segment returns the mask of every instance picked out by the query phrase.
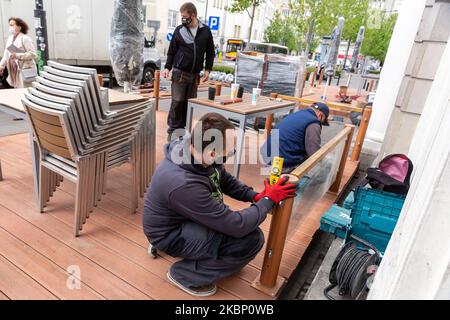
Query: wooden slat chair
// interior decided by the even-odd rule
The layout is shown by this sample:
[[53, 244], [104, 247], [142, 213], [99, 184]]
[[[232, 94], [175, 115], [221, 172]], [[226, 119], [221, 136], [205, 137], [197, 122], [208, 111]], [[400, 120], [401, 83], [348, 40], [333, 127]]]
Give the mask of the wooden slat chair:
[[[140, 150], [138, 153], [138, 162], [142, 164], [138, 166], [140, 169], [138, 176], [139, 195], [143, 197], [146, 188], [151, 178], [154, 166], [154, 159], [152, 154], [155, 146], [149, 142], [153, 141], [149, 136], [155, 127], [155, 123], [154, 114], [149, 113], [148, 118], [144, 122], [139, 135], [140, 145], [136, 147]], [[130, 113], [135, 113], [136, 106], [144, 106], [143, 109], [147, 111], [151, 109], [149, 105], [151, 101], [146, 101], [146, 102], [135, 105], [124, 109], [116, 119], [123, 119], [128, 120]], [[130, 161], [131, 157], [131, 153], [121, 154], [120, 159], [116, 153], [112, 159], [108, 154], [108, 166], [110, 167], [116, 165], [116, 166]], [[60, 81], [58, 82], [53, 82], [54, 86], [59, 86], [61, 82], [65, 82], [65, 79], [43, 72], [42, 76], [46, 78], [47, 83], [53, 81]], [[81, 90], [82, 96], [81, 95], [82, 100], [86, 101], [86, 96], [90, 96], [83, 90]], [[72, 80], [71, 78], [66, 81], [76, 84], [83, 85], [81, 82], [77, 83]], [[44, 82], [38, 77], [37, 82]], [[137, 152], [133, 148], [130, 152]]]
[[[133, 154], [137, 153], [137, 162], [134, 167], [138, 169], [138, 173], [132, 173], [137, 176], [135, 184], [137, 184], [139, 188], [139, 196], [143, 197], [144, 192], [144, 188], [148, 185], [149, 177], [144, 180], [142, 177], [142, 165], [140, 165], [142, 155], [141, 154], [146, 149], [142, 146], [136, 146], [136, 149], [120, 147], [119, 149], [108, 152], [106, 159], [108, 168], [115, 167], [127, 162], [133, 161], [132, 156]], [[91, 107], [87, 105], [85, 93], [81, 88], [75, 85], [83, 86], [83, 82], [57, 77], [43, 72], [41, 77], [37, 77], [37, 82], [50, 88], [70, 92], [75, 92], [80, 93], [80, 98], [75, 100], [76, 107], [81, 113]], [[138, 135], [143, 136], [145, 130], [145, 135], [149, 135], [150, 122], [147, 118], [143, 124], [141, 129]], [[139, 109], [150, 110], [149, 101], [138, 104]], [[130, 106], [123, 114], [122, 118], [125, 118], [129, 112], [134, 112]], [[137, 209], [138, 201], [136, 200], [134, 205], [130, 208], [133, 213]], [[70, 83], [73, 85], [62, 84], [62, 82]], [[106, 180], [102, 187], [106, 188]], [[138, 141], [144, 141], [140, 136]], [[125, 151], [126, 153], [120, 153], [120, 151]], [[149, 119], [154, 118], [149, 115]], [[84, 105], [80, 105], [83, 101]], [[133, 104], [133, 108], [137, 109]]]
[[[52, 61], [49, 61], [48, 65], [51, 68], [66, 72], [65, 74], [59, 73], [59, 75], [64, 76], [70, 76], [76, 79], [80, 75], [91, 75], [91, 83], [90, 87], [95, 92], [97, 97], [101, 97], [100, 88], [98, 81], [98, 77], [96, 69], [76, 67], [63, 64]], [[153, 159], [151, 156], [151, 150], [155, 149], [152, 143], [153, 141], [146, 141], [148, 142], [140, 147], [149, 149], [142, 154], [147, 157], [142, 159], [142, 162], [146, 164], [143, 168], [154, 167]], [[107, 117], [111, 114], [109, 106], [106, 99], [99, 99], [99, 103], [101, 107], [100, 112]], [[143, 189], [145, 189], [149, 182], [152, 174], [152, 170], [147, 170], [146, 180], [143, 184]], [[120, 113], [123, 113], [123, 110], [120, 110]]]
[[69, 116], [69, 120], [75, 125], [76, 133], [74, 132], [79, 149], [81, 154], [90, 153], [92, 148], [94, 148], [100, 144], [110, 141], [117, 141], [120, 136], [124, 139], [129, 138], [131, 133], [135, 133], [142, 123], [144, 115], [144, 112], [129, 117], [126, 122], [121, 122], [111, 126], [109, 130], [105, 130], [103, 135], [99, 136], [99, 138], [95, 143], [85, 144], [81, 144], [82, 135], [82, 131], [77, 130], [78, 128], [78, 123], [73, 115], [73, 111], [75, 107], [73, 99], [69, 99], [47, 94], [32, 87], [29, 91], [31, 95], [30, 99], [34, 99], [43, 104], [47, 102], [65, 105]]
[[[99, 112], [87, 112], [96, 105], [92, 101], [92, 92], [88, 90], [86, 82], [75, 78], [80, 78], [80, 75], [73, 75], [72, 73], [63, 73], [57, 71], [52, 74], [53, 69], [47, 67], [45, 72], [41, 73], [42, 77], [37, 78], [38, 83], [55, 88], [70, 90], [79, 90], [80, 96], [80, 101], [81, 107], [76, 107], [86, 114], [86, 121], [93, 120], [90, 118]], [[150, 133], [155, 127], [154, 118], [149, 113], [147, 121], [145, 120], [139, 134], [138, 141], [141, 143], [137, 147], [139, 151], [138, 154], [139, 172], [137, 176], [137, 183], [139, 187], [139, 195], [143, 197], [153, 172], [154, 164], [154, 155], [152, 155], [154, 149], [153, 140], [149, 137]], [[111, 122], [120, 121], [129, 121], [130, 116], [138, 112], [150, 109], [149, 105], [150, 101], [143, 102], [145, 103], [136, 104], [121, 110], [120, 112], [108, 112], [109, 117], [108, 120], [110, 123], [106, 125], [101, 125], [94, 119], [90, 124], [90, 130], [104, 130], [111, 126]], [[117, 166], [130, 161], [132, 153], [137, 151], [129, 148], [130, 152], [122, 148], [127, 153], [119, 153], [117, 149], [113, 154], [107, 156], [108, 167]], [[81, 75], [86, 80], [87, 75]], [[73, 78], [67, 78], [61, 76], [69, 76]], [[101, 104], [100, 100], [97, 104]]]
[[[66, 112], [54, 110], [42, 107], [32, 102], [25, 97], [22, 101], [25, 105], [26, 111], [32, 125], [33, 132], [40, 148], [41, 154], [40, 179], [40, 186], [39, 205], [42, 213], [45, 205], [55, 188], [60, 175], [76, 183], [76, 198], [74, 224], [74, 235], [78, 236], [88, 216], [90, 205], [90, 198], [93, 194], [94, 186], [95, 162], [100, 153], [96, 153], [88, 156], [79, 157], [74, 149], [75, 143], [73, 139], [67, 114]], [[58, 158], [48, 161], [47, 153], [51, 153], [61, 158], [74, 161], [76, 168], [69, 168], [58, 162]]]
[[[95, 69], [83, 68], [68, 66], [49, 61], [49, 66], [45, 67], [44, 77], [62, 82], [61, 77], [70, 81], [75, 81], [79, 80], [86, 81], [86, 86], [82, 86], [82, 90], [89, 106], [97, 109], [94, 114], [98, 116], [97, 120], [106, 121], [125, 117], [129, 117], [130, 109], [132, 113], [133, 107], [123, 109], [117, 112], [113, 112], [109, 111], [109, 107], [101, 97], [97, 74]], [[148, 121], [146, 121], [142, 129], [142, 133], [139, 137], [141, 142], [140, 149], [144, 151], [140, 153], [141, 172], [139, 184], [140, 196], [143, 197], [145, 191], [150, 181], [153, 171], [154, 165], [154, 156], [152, 153], [154, 149], [153, 140], [149, 138], [150, 131], [155, 125], [150, 116]], [[110, 165], [124, 163], [130, 156], [126, 153], [119, 157], [116, 153], [113, 157], [108, 155], [108, 159], [111, 159]], [[117, 161], [120, 157], [121, 161]], [[100, 115], [102, 115], [100, 120]]]
[[[28, 100], [43, 107], [49, 108], [67, 113], [71, 125], [72, 133], [77, 150], [80, 156], [88, 155], [97, 150], [107, 150], [105, 151], [120, 149], [125, 147], [134, 139], [142, 124], [145, 118], [145, 114], [131, 122], [127, 122], [126, 126], [122, 127], [113, 127], [108, 134], [106, 134], [94, 143], [89, 145], [89, 149], [86, 149], [86, 145], [80, 144], [82, 132], [78, 132], [76, 123], [70, 115], [74, 108], [73, 100], [51, 95], [32, 88], [26, 96]], [[98, 205], [97, 204], [105, 190], [106, 178], [106, 169], [112, 168], [107, 162], [108, 159], [107, 154], [101, 155], [97, 160], [97, 165], [102, 171], [101, 177], [104, 178], [102, 182], [96, 185], [94, 201], [94, 205]], [[131, 159], [132, 165], [132, 184], [138, 179], [139, 169], [136, 159], [139, 155], [133, 154]], [[136, 211], [138, 203], [139, 192], [132, 188], [132, 194], [131, 192], [132, 202], [130, 207], [133, 214]]]
[[[79, 145], [74, 137], [77, 133], [73, 121], [69, 120], [70, 106], [56, 103], [36, 97], [31, 93], [37, 93], [32, 88], [30, 93], [25, 94], [23, 102], [29, 116], [36, 138], [41, 149], [40, 200], [40, 207], [41, 213], [61, 180], [61, 176], [77, 183], [77, 190], [84, 186], [87, 196], [81, 195], [77, 202], [81, 201], [76, 209], [76, 222], [75, 235], [77, 236], [87, 218], [100, 199], [102, 193], [105, 179], [107, 152], [113, 148], [129, 144], [134, 138], [137, 132], [129, 132], [127, 137], [119, 136], [118, 141], [101, 141], [87, 153], [80, 152]], [[133, 213], [137, 207], [138, 190], [136, 186], [132, 190], [132, 205]], [[136, 182], [136, 155], [132, 156], [132, 183]], [[80, 176], [84, 173], [88, 174], [87, 178]]]

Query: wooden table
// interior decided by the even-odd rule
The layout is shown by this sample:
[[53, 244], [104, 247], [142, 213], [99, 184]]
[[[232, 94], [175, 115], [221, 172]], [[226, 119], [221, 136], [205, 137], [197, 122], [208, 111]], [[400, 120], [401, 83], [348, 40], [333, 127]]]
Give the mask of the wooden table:
[[193, 116], [195, 110], [206, 112], [213, 112], [218, 113], [228, 118], [239, 122], [239, 127], [236, 152], [234, 163], [233, 175], [238, 178], [239, 177], [241, 160], [243, 151], [245, 134], [245, 126], [247, 119], [252, 118], [261, 117], [279, 112], [288, 111], [292, 113], [296, 106], [295, 102], [287, 101], [278, 101], [262, 96], [260, 97], [256, 106], [252, 105], [251, 100], [252, 96], [249, 94], [244, 94], [243, 101], [244, 102], [227, 105], [220, 104], [219, 102], [230, 98], [227, 96], [216, 97], [215, 101], [211, 101], [207, 99], [201, 99], [197, 98], [189, 100], [187, 114], [187, 119], [186, 128], [191, 133]]
[[[15, 117], [24, 118], [26, 117], [26, 112], [21, 100], [24, 95], [29, 89], [23, 88], [18, 89], [0, 89], [0, 110]], [[126, 105], [141, 102], [147, 99], [143, 97], [135, 94], [125, 94], [125, 93], [113, 90], [109, 90], [108, 94], [110, 105]], [[34, 184], [36, 192], [36, 201], [38, 201], [39, 189], [39, 180], [40, 154], [39, 147], [33, 136], [31, 128], [29, 129], [32, 148], [32, 158], [33, 168]]]

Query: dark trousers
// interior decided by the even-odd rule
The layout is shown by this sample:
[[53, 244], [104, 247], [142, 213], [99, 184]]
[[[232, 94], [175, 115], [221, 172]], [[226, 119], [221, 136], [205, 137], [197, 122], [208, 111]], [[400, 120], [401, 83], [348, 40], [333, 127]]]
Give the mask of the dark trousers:
[[168, 126], [168, 133], [171, 134], [178, 129], [185, 129], [186, 123], [187, 110], [188, 100], [197, 97], [197, 90], [199, 78], [198, 74], [190, 74], [177, 69], [173, 69], [172, 74], [172, 83], [171, 87], [172, 95], [172, 100], [167, 122]]
[[238, 272], [252, 260], [253, 260], [261, 249], [264, 243], [264, 236], [262, 232], [259, 228], [242, 238], [238, 239], [225, 235], [193, 222], [188, 222], [183, 224], [177, 235], [166, 248], [157, 248], [174, 257], [180, 257], [184, 259], [175, 263], [171, 266], [171, 275], [179, 282], [187, 287], [196, 287], [211, 284]]

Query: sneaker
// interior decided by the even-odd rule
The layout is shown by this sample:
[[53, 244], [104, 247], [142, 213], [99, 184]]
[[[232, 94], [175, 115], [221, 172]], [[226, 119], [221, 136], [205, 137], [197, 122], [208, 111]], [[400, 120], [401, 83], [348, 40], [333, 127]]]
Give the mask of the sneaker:
[[191, 288], [183, 286], [183, 285], [174, 279], [171, 275], [170, 270], [167, 273], [167, 277], [168, 279], [171, 283], [187, 293], [193, 296], [202, 297], [206, 297], [211, 296], [215, 294], [217, 290], [217, 286], [214, 284], [207, 285], [198, 287], [193, 287]]
[[150, 244], [148, 248], [148, 254], [154, 259], [156, 259], [158, 255], [157, 250], [156, 248], [151, 245], [153, 244]]

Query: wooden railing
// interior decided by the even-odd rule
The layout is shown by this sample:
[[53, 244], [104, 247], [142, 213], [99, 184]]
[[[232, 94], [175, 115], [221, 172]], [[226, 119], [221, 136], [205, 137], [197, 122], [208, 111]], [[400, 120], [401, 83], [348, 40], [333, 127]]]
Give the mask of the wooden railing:
[[158, 111], [159, 109], [159, 104], [160, 86], [160, 71], [158, 70], [156, 70], [154, 76], [154, 88], [155, 106], [155, 110]]
[[[360, 107], [353, 106], [346, 104], [337, 102], [323, 101], [330, 109], [331, 110], [335, 110], [351, 112], [351, 111], [362, 112], [362, 108]], [[278, 98], [285, 100], [291, 101], [298, 102], [305, 106], [309, 106], [316, 102], [317, 102], [317, 100], [305, 98], [291, 97], [293, 96], [278, 95]]]
[[[287, 199], [273, 209], [272, 219], [263, 263], [260, 276], [253, 282], [252, 286], [274, 297], [277, 295], [285, 280], [278, 276], [285, 244], [290, 219], [293, 207], [294, 199]], [[349, 153], [350, 146], [352, 141], [355, 126], [351, 125], [347, 125], [344, 129], [320, 149], [297, 168], [289, 175], [290, 181], [296, 182], [301, 179], [317, 165], [340, 144], [345, 141], [344, 149], [342, 154], [336, 178], [329, 191], [338, 194]]]

